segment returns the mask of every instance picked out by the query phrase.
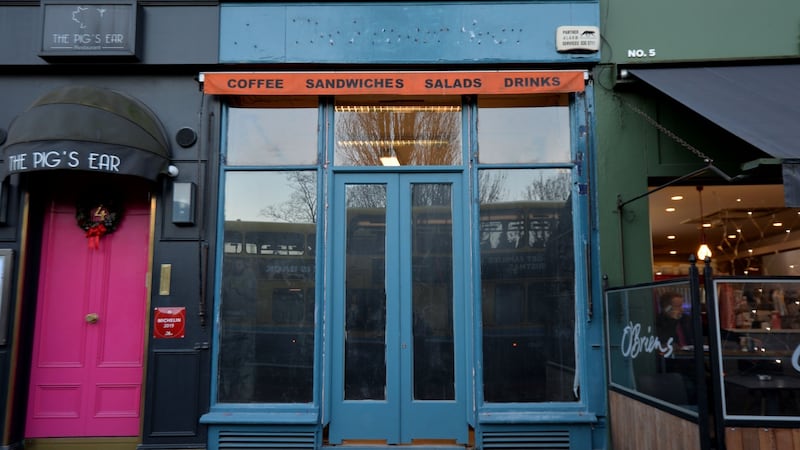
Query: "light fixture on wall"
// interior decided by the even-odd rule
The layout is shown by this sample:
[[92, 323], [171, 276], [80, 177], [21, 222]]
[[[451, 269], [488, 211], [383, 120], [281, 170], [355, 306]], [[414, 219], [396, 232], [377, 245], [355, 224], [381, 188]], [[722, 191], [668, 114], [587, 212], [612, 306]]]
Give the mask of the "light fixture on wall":
[[712, 252], [706, 242], [706, 238], [704, 228], [704, 216], [703, 209], [702, 196], [703, 186], [696, 186], [699, 194], [700, 216], [700, 232], [701, 236], [700, 245], [697, 251], [697, 256], [698, 260], [704, 261], [706, 258], [710, 258], [712, 256]]
[[193, 225], [195, 221], [195, 187], [194, 183], [188, 182], [173, 182], [172, 201], [172, 222], [177, 225]]

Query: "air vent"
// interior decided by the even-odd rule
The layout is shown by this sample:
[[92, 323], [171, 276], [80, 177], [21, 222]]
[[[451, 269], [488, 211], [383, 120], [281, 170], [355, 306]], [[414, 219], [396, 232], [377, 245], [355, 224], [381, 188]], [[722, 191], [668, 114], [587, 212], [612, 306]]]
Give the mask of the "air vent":
[[304, 449], [315, 450], [315, 432], [297, 432], [251, 431], [229, 431], [221, 430], [219, 433], [219, 439], [217, 448], [220, 450], [259, 449], [279, 449], [283, 450], [294, 449]]
[[483, 443], [482, 447], [484, 450], [501, 449], [570, 449], [570, 431], [490, 431], [483, 433]]

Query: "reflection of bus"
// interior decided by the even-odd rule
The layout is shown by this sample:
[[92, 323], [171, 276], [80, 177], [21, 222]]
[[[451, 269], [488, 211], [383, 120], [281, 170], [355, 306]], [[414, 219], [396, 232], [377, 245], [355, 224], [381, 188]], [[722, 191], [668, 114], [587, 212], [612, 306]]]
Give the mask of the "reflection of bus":
[[574, 371], [574, 287], [573, 232], [570, 200], [560, 202], [550, 201], [509, 202], [482, 205], [479, 213], [480, 233], [481, 293], [483, 328], [484, 392], [485, 401], [496, 402], [521, 401], [568, 401], [573, 399], [571, 394]]
[[312, 400], [313, 375], [316, 229], [315, 224], [303, 224], [231, 221], [225, 223], [223, 250], [223, 282], [220, 311], [222, 335], [220, 357], [220, 402], [307, 402]]
[[[484, 392], [486, 401], [570, 401], [574, 363], [574, 288], [573, 233], [570, 201], [558, 202], [519, 202], [482, 205], [479, 216]], [[223, 247], [222, 338], [220, 361], [221, 401], [279, 402], [287, 401], [312, 401], [315, 295], [316, 225], [300, 224], [226, 221]], [[414, 396], [421, 399], [444, 399], [453, 395], [451, 386], [436, 380], [452, 378], [453, 271], [452, 246], [453, 219], [448, 208], [416, 207], [412, 210], [411, 265], [415, 359], [415, 377], [428, 377]], [[347, 284], [345, 298], [347, 336], [353, 345], [344, 349], [354, 373], [346, 373], [348, 397], [381, 398], [382, 384], [372, 393], [370, 380], [384, 377], [365, 369], [384, 359], [385, 343], [386, 211], [379, 208], [349, 208], [345, 239]], [[255, 392], [239, 392], [241, 381], [227, 395], [224, 386], [224, 376], [240, 381], [245, 368], [236, 355], [248, 350], [256, 382]], [[243, 293], [243, 286], [253, 291]]]
[[[557, 293], [557, 289], [564, 289], [563, 281], [572, 282], [573, 269], [572, 254], [572, 228], [568, 205], [563, 202], [510, 202], [484, 205], [480, 208], [480, 228], [481, 276], [483, 283], [482, 297], [484, 309], [489, 308], [492, 315], [483, 318], [493, 324], [518, 323], [540, 324], [545, 320], [534, 300]], [[531, 290], [532, 286], [539, 290]]]
[[314, 295], [316, 228], [314, 224], [270, 223], [258, 222], [227, 222], [225, 226], [224, 243], [224, 263], [226, 267], [239, 262], [253, 274], [258, 282], [258, 295], [262, 300], [256, 313], [260, 321], [284, 325], [313, 325], [313, 299]]

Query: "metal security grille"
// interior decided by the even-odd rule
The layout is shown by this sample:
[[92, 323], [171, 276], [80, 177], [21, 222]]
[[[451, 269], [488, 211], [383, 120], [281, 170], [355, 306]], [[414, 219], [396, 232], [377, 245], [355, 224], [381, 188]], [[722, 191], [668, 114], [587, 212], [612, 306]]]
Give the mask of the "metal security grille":
[[484, 432], [482, 446], [483, 450], [502, 449], [570, 449], [570, 432], [565, 430], [563, 431], [494, 431]]

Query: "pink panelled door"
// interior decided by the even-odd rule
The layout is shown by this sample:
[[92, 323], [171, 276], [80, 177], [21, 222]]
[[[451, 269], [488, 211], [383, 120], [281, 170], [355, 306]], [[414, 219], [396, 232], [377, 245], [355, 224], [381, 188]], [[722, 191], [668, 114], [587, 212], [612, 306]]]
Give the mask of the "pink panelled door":
[[49, 205], [44, 221], [36, 319], [25, 437], [118, 436], [135, 436], [139, 435], [143, 368], [143, 350], [147, 291], [146, 284], [149, 237], [149, 204], [145, 201], [125, 205], [122, 219], [115, 232], [101, 237], [98, 248], [91, 248], [83, 230], [76, 224], [75, 201], [60, 201]]

